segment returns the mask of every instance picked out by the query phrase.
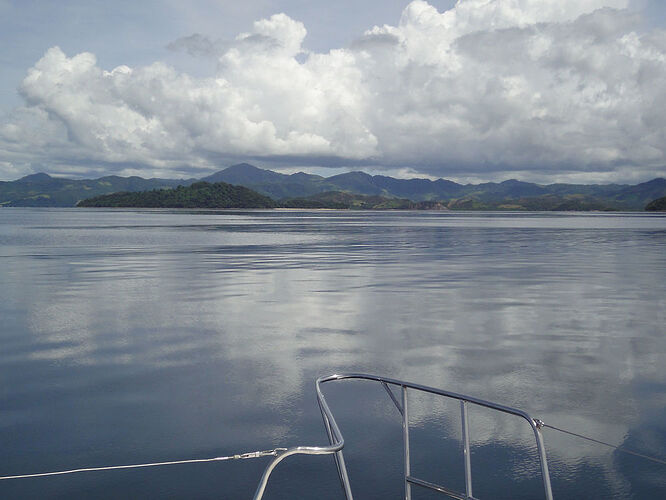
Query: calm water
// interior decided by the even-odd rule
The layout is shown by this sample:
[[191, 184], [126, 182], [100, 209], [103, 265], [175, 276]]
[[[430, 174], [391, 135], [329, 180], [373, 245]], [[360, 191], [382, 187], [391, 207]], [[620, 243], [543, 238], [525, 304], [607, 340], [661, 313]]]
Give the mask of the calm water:
[[[549, 423], [657, 456], [666, 458], [666, 216], [639, 214], [527, 214], [264, 211], [239, 212], [0, 209], [0, 475], [93, 466], [214, 456], [279, 446], [324, 444], [325, 434], [315, 401], [315, 377], [345, 370], [375, 373], [454, 390], [518, 407]], [[1, 498], [250, 498], [266, 460], [86, 474], [37, 480], [0, 481]], [[328, 398], [347, 440], [346, 457], [356, 498], [400, 498], [402, 453], [399, 415], [381, 387], [359, 381], [325, 385]], [[666, 467], [545, 430], [555, 498], [645, 498], [666, 496]], [[473, 489], [478, 498], [539, 498], [541, 486], [528, 433], [520, 422], [471, 409]], [[413, 474], [462, 489], [459, 408], [428, 397], [411, 397]], [[265, 499], [342, 499], [331, 457], [288, 458], [275, 472]], [[414, 488], [414, 498], [435, 498]]]

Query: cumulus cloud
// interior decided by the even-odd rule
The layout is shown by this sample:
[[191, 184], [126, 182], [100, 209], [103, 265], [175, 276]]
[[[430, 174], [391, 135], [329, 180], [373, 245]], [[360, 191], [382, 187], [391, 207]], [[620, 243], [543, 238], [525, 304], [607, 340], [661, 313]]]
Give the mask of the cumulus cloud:
[[256, 22], [250, 32], [238, 35], [234, 41], [219, 42], [198, 34], [175, 41], [170, 48], [215, 58], [215, 75], [198, 79], [159, 62], [146, 67], [101, 69], [91, 53], [68, 56], [54, 46], [30, 69], [19, 89], [26, 103], [0, 125], [0, 161], [6, 164], [99, 162], [120, 169], [130, 164], [170, 170], [186, 165], [203, 168], [219, 167], [221, 158], [295, 159], [313, 164], [372, 164], [375, 169], [408, 167], [430, 175], [484, 176], [499, 172], [514, 176], [516, 170], [544, 176], [596, 172], [598, 181], [620, 175], [645, 178], [663, 171], [666, 160], [666, 33], [661, 31], [641, 32], [639, 16], [627, 10], [627, 0], [460, 0], [453, 9], [441, 13], [424, 1], [417, 0], [407, 5], [397, 26], [374, 26], [347, 48], [312, 54], [304, 46], [306, 26], [282, 13]]

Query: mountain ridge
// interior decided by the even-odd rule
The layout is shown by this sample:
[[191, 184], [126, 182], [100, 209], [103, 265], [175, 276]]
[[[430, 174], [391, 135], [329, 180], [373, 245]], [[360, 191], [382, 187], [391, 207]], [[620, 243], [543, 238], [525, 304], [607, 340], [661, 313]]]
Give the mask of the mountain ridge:
[[641, 210], [651, 201], [666, 195], [666, 179], [660, 177], [636, 185], [618, 184], [572, 184], [558, 183], [545, 185], [510, 179], [497, 183], [461, 184], [445, 179], [432, 180], [423, 178], [402, 179], [356, 171], [325, 177], [301, 172], [286, 174], [260, 168], [248, 163], [239, 163], [199, 179], [168, 179], [112, 176], [79, 180], [53, 177], [44, 172], [28, 175], [14, 181], [0, 181], [0, 206], [75, 206], [78, 201], [95, 196], [124, 191], [134, 192], [187, 186], [200, 181], [212, 183], [220, 182], [247, 187], [274, 200], [302, 198], [335, 191], [361, 195], [410, 200], [414, 202], [435, 201], [461, 206], [467, 205], [492, 209], [501, 205], [512, 206], [518, 200], [543, 200], [546, 206], [553, 206], [554, 195], [563, 201], [576, 199], [581, 207], [588, 206], [592, 209], [627, 210]]

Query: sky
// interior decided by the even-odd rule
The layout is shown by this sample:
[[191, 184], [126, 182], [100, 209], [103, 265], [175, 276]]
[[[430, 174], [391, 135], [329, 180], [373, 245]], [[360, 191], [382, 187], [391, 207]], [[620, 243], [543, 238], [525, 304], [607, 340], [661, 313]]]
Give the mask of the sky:
[[93, 0], [0, 0], [0, 180], [11, 180], [37, 172], [83, 179], [113, 174], [149, 177], [200, 177], [242, 161], [285, 173], [303, 171], [327, 175], [353, 170], [404, 177], [445, 178], [462, 182], [500, 181], [511, 178], [534, 182], [635, 183], [666, 175], [666, 2], [659, 0], [375, 0], [357, 1], [281, 0], [105, 1]]

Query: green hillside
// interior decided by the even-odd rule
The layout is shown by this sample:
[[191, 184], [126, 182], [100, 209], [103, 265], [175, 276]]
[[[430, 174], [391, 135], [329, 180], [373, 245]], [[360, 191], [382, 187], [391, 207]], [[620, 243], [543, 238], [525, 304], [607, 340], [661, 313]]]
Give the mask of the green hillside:
[[[544, 185], [510, 179], [499, 183], [461, 184], [443, 179], [401, 179], [358, 172], [352, 172], [326, 177], [304, 173], [284, 174], [241, 163], [222, 170], [199, 180], [210, 183], [222, 182], [245, 187], [269, 197], [274, 201], [288, 199], [293, 204], [314, 208], [382, 206], [388, 208], [402, 208], [409, 206], [406, 201], [416, 204], [428, 202], [436, 206], [446, 205], [449, 209], [482, 210], [643, 210], [651, 200], [666, 196], [666, 179], [659, 178], [635, 185], [608, 184], [604, 185], [552, 184]], [[79, 200], [119, 192], [136, 192], [190, 185], [197, 181], [193, 179], [184, 180], [110, 176], [92, 180], [78, 180], [55, 178], [41, 172], [11, 182], [0, 182], [0, 206], [75, 206]], [[384, 201], [357, 198], [353, 201], [329, 194], [334, 192], [358, 196], [382, 197]]]
[[563, 195], [546, 194], [539, 196], [495, 199], [491, 199], [475, 196], [469, 196], [449, 201], [447, 207], [452, 210], [497, 210], [520, 211], [612, 211], [623, 210], [623, 206], [613, 200], [601, 199], [596, 197], [584, 195]]
[[222, 182], [216, 183], [198, 182], [188, 186], [181, 186], [171, 189], [158, 189], [150, 191], [134, 192], [124, 192], [98, 196], [81, 201], [76, 206], [83, 207], [121, 207], [144, 208], [272, 208], [276, 205], [272, 199], [241, 186], [235, 186]]
[[645, 208], [646, 211], [666, 211], [666, 197], [662, 197], [657, 199], [656, 199], [647, 204]]
[[304, 208], [313, 209], [317, 208], [338, 209], [364, 209], [375, 210], [398, 209], [416, 209], [418, 204], [406, 199], [386, 198], [387, 197], [354, 194], [340, 191], [333, 191], [318, 194], [303, 198], [292, 198], [280, 200], [279, 206], [285, 208]]
[[161, 188], [174, 187], [180, 184], [185, 185], [194, 181], [192, 180], [152, 179], [144, 179], [136, 176], [130, 177], [109, 176], [96, 179], [76, 180], [52, 177], [44, 173], [38, 173], [10, 182], [0, 182], [0, 206], [16, 206], [69, 207], [75, 206], [79, 200], [99, 195], [125, 191], [142, 191]]
[[636, 185], [621, 185], [617, 184], [599, 185], [556, 184], [544, 185], [520, 181], [512, 179], [498, 183], [491, 182], [479, 184], [460, 184], [444, 179], [433, 180], [425, 179], [399, 179], [378, 175], [373, 176], [362, 172], [350, 172], [329, 177], [324, 177], [301, 173], [286, 175], [258, 168], [248, 164], [239, 164], [218, 172], [208, 177], [218, 180], [248, 187], [277, 200], [281, 199], [310, 198], [318, 193], [343, 192], [360, 195], [413, 200], [413, 202], [430, 201], [444, 202], [454, 209], [481, 209], [487, 210], [506, 209], [506, 205], [518, 210], [643, 210], [647, 202], [660, 196], [666, 196], [666, 179], [660, 178]]

